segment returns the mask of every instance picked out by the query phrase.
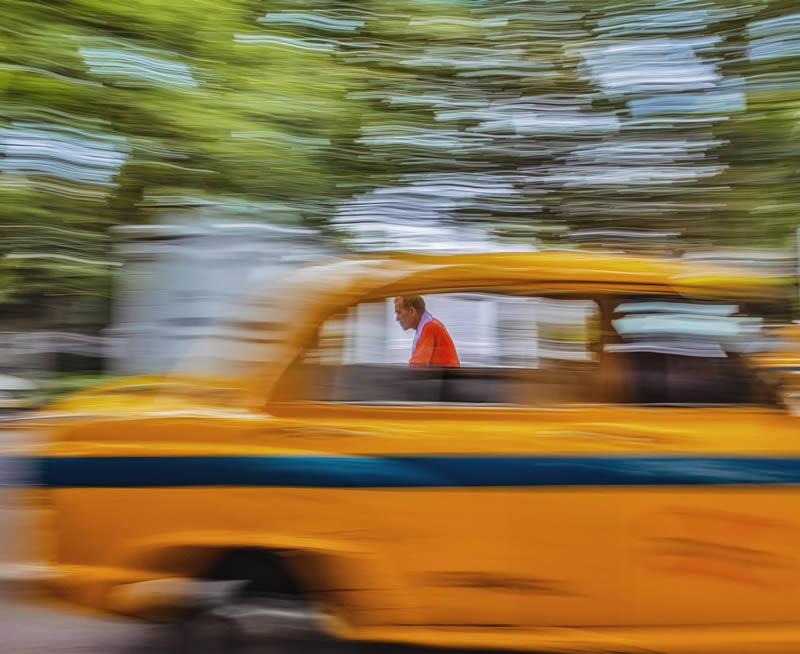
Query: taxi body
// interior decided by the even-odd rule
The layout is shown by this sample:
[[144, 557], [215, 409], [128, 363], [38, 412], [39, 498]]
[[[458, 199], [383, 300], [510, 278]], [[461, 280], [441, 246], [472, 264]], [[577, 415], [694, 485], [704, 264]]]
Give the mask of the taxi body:
[[[332, 634], [348, 639], [554, 651], [795, 652], [800, 645], [800, 444], [797, 421], [742, 352], [731, 325], [748, 327], [742, 301], [781, 293], [777, 280], [669, 261], [566, 252], [348, 260], [298, 271], [273, 293], [246, 297], [241, 312], [195, 349], [173, 376], [124, 382], [74, 395], [55, 406], [47, 449], [39, 459], [39, 492], [46, 496], [50, 513], [41, 535], [55, 574], [50, 582], [76, 603], [157, 619], [171, 610], [162, 595], [135, 591], [163, 579], [244, 579], [262, 593], [302, 595]], [[412, 369], [385, 354], [393, 345], [388, 304], [398, 294], [423, 294], [434, 307], [467, 307], [448, 322], [463, 364], [459, 369]], [[485, 316], [482, 338], [475, 336], [478, 313]]]

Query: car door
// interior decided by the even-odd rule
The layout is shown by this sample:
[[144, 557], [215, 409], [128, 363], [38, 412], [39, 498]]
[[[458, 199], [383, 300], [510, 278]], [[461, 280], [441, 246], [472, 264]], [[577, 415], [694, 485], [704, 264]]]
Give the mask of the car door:
[[800, 523], [796, 517], [798, 471], [797, 422], [771, 395], [766, 380], [754, 374], [741, 352], [756, 338], [757, 321], [739, 316], [735, 304], [680, 300], [630, 299], [617, 307], [615, 325], [625, 343], [609, 347], [609, 355], [619, 357], [629, 386], [628, 405], [619, 408], [610, 431], [641, 435], [622, 464], [628, 468], [630, 484], [615, 491], [625, 560], [624, 588], [620, 596], [626, 623], [641, 625], [738, 624], [797, 620]]
[[[330, 465], [346, 467], [331, 485], [348, 487], [346, 524], [361, 548], [381, 557], [394, 586], [394, 601], [408, 608], [401, 619], [428, 625], [521, 627], [576, 624], [617, 624], [621, 618], [618, 605], [624, 563], [620, 547], [621, 516], [602, 482], [608, 470], [592, 465], [592, 457], [620, 455], [631, 443], [628, 434], [599, 437], [583, 425], [605, 424], [608, 414], [597, 417], [597, 406], [564, 409], [564, 402], [589, 399], [596, 390], [598, 367], [589, 341], [596, 326], [597, 306], [587, 300], [534, 299], [533, 353], [515, 324], [508, 328], [526, 357], [525, 365], [513, 366], [513, 356], [494, 342], [487, 345], [500, 353], [493, 362], [479, 356], [488, 346], [479, 342], [460, 351], [463, 369], [411, 370], [405, 366], [358, 361], [336, 355], [337, 348], [349, 351], [346, 334], [359, 328], [338, 319], [326, 333], [330, 343], [308, 356], [297, 380], [286, 385], [302, 388], [302, 396], [272, 407], [282, 418], [303, 421], [305, 433], [294, 447], [320, 450], [336, 455]], [[457, 315], [440, 315], [460, 344]], [[496, 308], [484, 315], [515, 314], [514, 310]], [[516, 314], [527, 315], [531, 306], [523, 306]]]
[[625, 569], [622, 597], [627, 623], [639, 625], [737, 624], [797, 621], [800, 596], [800, 524], [796, 511], [800, 470], [796, 439], [797, 419], [778, 408], [743, 406], [649, 407], [619, 415], [619, 427], [657, 434], [650, 452], [636, 452], [639, 485], [625, 488], [617, 499]]

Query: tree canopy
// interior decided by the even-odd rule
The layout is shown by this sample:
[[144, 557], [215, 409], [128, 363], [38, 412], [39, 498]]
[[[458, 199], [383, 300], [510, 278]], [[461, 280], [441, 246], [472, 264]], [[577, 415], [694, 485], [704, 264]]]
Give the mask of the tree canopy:
[[104, 304], [114, 270], [109, 227], [151, 222], [164, 207], [202, 204], [263, 221], [311, 225], [361, 248], [379, 247], [414, 228], [424, 241], [441, 226], [472, 226], [503, 238], [553, 242], [570, 230], [607, 229], [674, 230], [686, 240], [721, 245], [785, 245], [796, 228], [800, 196], [797, 184], [800, 126], [800, 13], [792, 0], [632, 0], [624, 2], [589, 0], [364, 0], [354, 3], [325, 0], [128, 0], [122, 3], [93, 0], [6, 0], [0, 33], [0, 301], [6, 305], [92, 307]]

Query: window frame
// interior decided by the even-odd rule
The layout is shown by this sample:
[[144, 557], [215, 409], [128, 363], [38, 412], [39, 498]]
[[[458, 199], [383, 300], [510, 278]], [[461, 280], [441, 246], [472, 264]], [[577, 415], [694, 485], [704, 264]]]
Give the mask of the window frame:
[[[599, 321], [599, 341], [595, 345], [598, 366], [610, 358], [605, 346], [621, 342], [620, 336], [613, 325], [615, 308], [628, 298], [649, 295], [678, 299], [688, 302], [731, 302], [735, 300], [707, 295], [692, 295], [682, 294], [672, 287], [646, 284], [615, 285], [599, 282], [596, 290], [586, 289], [593, 283], [505, 283], [494, 285], [480, 285], [470, 282], [463, 285], [442, 285], [434, 288], [406, 287], [386, 289], [366, 294], [347, 304], [330, 308], [317, 321], [315, 327], [293, 362], [282, 371], [265, 407], [275, 415], [296, 416], [299, 410], [306, 416], [309, 411], [327, 413], [375, 411], [397, 412], [450, 413], [454, 411], [474, 413], [489, 412], [558, 412], [578, 408], [614, 407], [619, 409], [674, 408], [722, 408], [734, 410], [770, 409], [787, 410], [777, 393], [769, 391], [770, 401], [735, 404], [686, 403], [633, 403], [620, 400], [546, 405], [529, 405], [509, 403], [438, 402], [412, 401], [334, 401], [295, 399], [287, 399], [282, 388], [290, 378], [296, 365], [318, 341], [321, 328], [329, 319], [362, 303], [378, 301], [399, 295], [471, 294], [472, 293], [591, 301], [597, 305]], [[757, 367], [743, 357], [748, 383], [759, 373]], [[537, 370], [511, 368], [511, 370]]]

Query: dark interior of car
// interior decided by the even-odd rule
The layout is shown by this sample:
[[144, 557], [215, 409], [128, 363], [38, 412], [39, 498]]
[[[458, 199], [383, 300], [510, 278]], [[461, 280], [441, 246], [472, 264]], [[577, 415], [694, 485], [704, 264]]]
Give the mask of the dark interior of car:
[[[293, 399], [322, 402], [361, 403], [444, 403], [536, 405], [601, 402], [602, 381], [595, 363], [571, 364], [533, 369], [460, 367], [409, 368], [404, 366], [359, 364], [335, 366], [303, 364], [298, 372], [302, 377], [302, 396]], [[619, 401], [639, 405], [699, 405], [716, 404], [729, 405], [761, 403], [754, 392], [755, 381], [745, 365], [734, 356], [718, 357], [701, 357], [642, 351], [608, 354], [624, 378], [626, 391]]]

